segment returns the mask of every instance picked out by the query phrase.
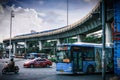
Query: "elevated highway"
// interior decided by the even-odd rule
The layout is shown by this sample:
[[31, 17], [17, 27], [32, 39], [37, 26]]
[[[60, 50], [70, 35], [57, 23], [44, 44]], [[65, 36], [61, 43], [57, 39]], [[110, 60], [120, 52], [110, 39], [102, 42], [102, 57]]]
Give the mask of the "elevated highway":
[[[35, 33], [31, 34], [26, 34], [15, 36], [12, 38], [11, 37], [11, 42], [13, 46], [14, 42], [15, 44], [19, 42], [24, 42], [37, 40], [39, 44], [39, 48], [41, 49], [42, 43], [42, 41], [49, 40], [58, 39], [58, 43], [60, 43], [63, 38], [67, 38], [77, 36], [78, 38], [77, 37], [78, 42], [82, 41], [84, 35], [84, 38], [87, 34], [92, 33], [97, 31], [102, 30], [102, 23], [101, 16], [102, 18], [101, 14], [102, 14], [101, 2], [99, 2], [87, 15], [78, 21], [70, 25], [60, 28], [52, 30], [40, 32]], [[106, 39], [108, 43], [112, 43], [112, 36], [111, 23], [113, 22], [114, 16], [113, 0], [109, 0], [106, 4], [106, 18], [105, 16], [106, 20], [106, 37], [107, 35]], [[9, 46], [9, 41], [10, 39], [6, 39], [4, 40], [3, 41], [6, 46]]]
[[[102, 26], [101, 15], [101, 8], [100, 1], [87, 15], [78, 21], [70, 25], [57, 29], [47, 31], [39, 32], [32, 34], [27, 34], [16, 36], [12, 38], [12, 42], [24, 42], [26, 40], [28, 41], [36, 39], [41, 40], [47, 40], [56, 39], [70, 37], [78, 35], [86, 35], [86, 34], [94, 32], [102, 29], [101, 24]], [[106, 6], [108, 6], [106, 12], [107, 12], [107, 16], [106, 17], [107, 19], [106, 23], [111, 23], [113, 20], [113, 6], [112, 1], [108, 1], [110, 2], [107, 4], [110, 4]], [[9, 39], [6, 39], [2, 42], [7, 43], [9, 42]]]

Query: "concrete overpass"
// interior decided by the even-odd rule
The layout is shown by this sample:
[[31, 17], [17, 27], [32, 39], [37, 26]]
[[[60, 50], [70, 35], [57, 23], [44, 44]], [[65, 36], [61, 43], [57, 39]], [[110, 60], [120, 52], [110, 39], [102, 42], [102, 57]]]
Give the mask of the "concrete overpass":
[[[62, 43], [62, 39], [65, 38], [74, 37], [72, 36], [77, 36], [77, 38], [78, 42], [82, 41], [85, 36], [90, 33], [96, 32], [97, 31], [102, 30], [101, 12], [102, 11], [101, 6], [101, 2], [99, 2], [87, 15], [78, 21], [70, 25], [57, 29], [47, 31], [39, 32], [31, 34], [26, 34], [15, 36], [11, 39], [11, 41], [13, 46], [16, 46], [16, 43], [20, 42], [24, 42], [37, 40], [38, 41], [40, 50], [42, 49], [42, 41], [49, 40], [57, 39], [57, 44], [61, 44]], [[111, 24], [113, 20], [114, 16], [113, 5], [113, 0], [109, 0], [111, 1], [108, 1], [106, 6], [107, 6], [106, 12], [107, 16], [105, 17], [106, 19], [106, 42], [111, 43], [112, 43], [112, 35]], [[3, 41], [6, 46], [9, 45], [9, 41], [10, 39], [7, 39], [3, 40]]]

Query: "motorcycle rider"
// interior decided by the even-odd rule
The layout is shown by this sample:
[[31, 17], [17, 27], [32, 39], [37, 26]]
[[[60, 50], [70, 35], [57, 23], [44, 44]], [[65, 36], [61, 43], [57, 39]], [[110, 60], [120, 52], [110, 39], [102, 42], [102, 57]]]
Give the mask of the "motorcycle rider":
[[13, 69], [14, 69], [15, 63], [13, 57], [7, 65], [6, 68], [10, 70]]
[[10, 66], [7, 66], [11, 69], [13, 69], [15, 65], [15, 64], [13, 57], [8, 65]]
[[19, 68], [20, 67], [16, 66], [15, 65], [14, 59], [10, 59], [10, 62], [4, 66], [4, 68], [2, 70], [2, 74], [6, 74], [7, 72], [11, 72], [18, 73], [19, 72]]

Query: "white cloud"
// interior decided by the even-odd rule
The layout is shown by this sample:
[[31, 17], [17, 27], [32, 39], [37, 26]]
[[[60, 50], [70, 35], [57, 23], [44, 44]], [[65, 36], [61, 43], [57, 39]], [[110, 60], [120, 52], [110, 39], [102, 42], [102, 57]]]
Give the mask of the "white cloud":
[[[40, 18], [36, 15], [38, 15], [36, 11], [33, 9], [23, 9], [20, 7], [16, 8], [14, 8], [14, 12], [15, 16], [16, 17], [12, 18], [12, 36], [14, 36], [22, 34], [30, 33], [31, 30], [41, 31], [42, 29], [42, 22], [43, 22], [42, 18]], [[9, 30], [10, 26], [10, 11], [9, 9], [11, 8], [8, 8], [4, 9], [4, 14], [0, 13], [0, 36], [1, 36], [3, 37], [0, 37], [0, 41], [2, 41], [3, 38], [9, 38], [9, 34], [10, 30], [9, 32], [10, 28]], [[41, 16], [44, 14], [40, 13], [42, 14]]]
[[[30, 8], [23, 9], [25, 8], [19, 7], [15, 8], [13, 5], [11, 9], [11, 7], [6, 7], [4, 10], [2, 6], [0, 6], [0, 41], [2, 41], [4, 39], [9, 38], [10, 30], [9, 32], [10, 24], [10, 10], [13, 8], [15, 16], [12, 21], [12, 37], [15, 36], [19, 35], [24, 34], [30, 33], [31, 30], [37, 31], [38, 32], [46, 30], [49, 30], [57, 28], [66, 26], [67, 24], [67, 12], [65, 10], [53, 9], [55, 10], [49, 8], [49, 9], [42, 10], [42, 12], [38, 12], [34, 9]], [[85, 11], [81, 9], [79, 9], [75, 10], [77, 9], [74, 10], [69, 12], [69, 24], [73, 23], [79, 20], [83, 17], [84, 17], [88, 10], [86, 8]], [[84, 0], [88, 2], [91, 0]], [[41, 2], [42, 5], [44, 2], [43, 0], [43, 3]]]
[[26, 10], [22, 9], [25, 11], [21, 13], [17, 13], [16, 12], [15, 17], [13, 21], [13, 29], [16, 31], [13, 31], [13, 34], [16, 33], [19, 35], [19, 34], [23, 34], [28, 33], [32, 30], [38, 31], [42, 29], [40, 29], [40, 25], [41, 25], [43, 21], [41, 17], [40, 19], [37, 15], [37, 12], [33, 9], [24, 9]]
[[84, 2], [92, 2], [93, 4], [93, 1], [100, 1], [98, 0], [84, 0]]
[[86, 2], [91, 2], [91, 0], [83, 0]]
[[0, 13], [4, 13], [3, 7], [0, 5]]
[[10, 16], [8, 11], [4, 9], [3, 8], [1, 5], [2, 13], [0, 13], [0, 42], [1, 42], [3, 38], [10, 36], [8, 35], [10, 31], [9, 27], [10, 23]]
[[45, 1], [41, 0], [39, 2], [41, 5], [45, 3], [43, 2]]
[[[58, 11], [60, 10], [54, 11], [49, 11], [45, 13], [36, 12], [36, 10], [27, 8], [25, 9], [24, 9], [20, 7], [12, 9], [14, 10], [15, 17], [13, 18], [12, 19], [12, 37], [18, 35], [30, 33], [31, 30], [34, 30], [38, 32], [46, 30], [56, 29], [54, 28], [62, 27], [63, 24], [67, 24], [64, 22], [66, 21], [65, 16], [66, 16], [64, 11]], [[9, 38], [10, 30], [10, 11], [11, 7], [6, 7], [8, 8], [4, 9], [4, 14], [0, 14], [0, 36], [3, 36], [1, 37], [0, 37], [0, 41], [2, 41], [4, 39]]]
[[47, 15], [43, 13], [38, 13], [38, 16], [41, 16], [45, 17]]

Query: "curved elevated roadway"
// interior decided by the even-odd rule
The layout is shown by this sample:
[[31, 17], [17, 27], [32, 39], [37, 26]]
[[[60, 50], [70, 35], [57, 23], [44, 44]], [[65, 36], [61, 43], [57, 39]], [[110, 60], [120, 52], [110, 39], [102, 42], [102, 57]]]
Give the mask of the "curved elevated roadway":
[[[86, 35], [86, 34], [94, 32], [102, 29], [101, 13], [101, 2], [99, 2], [87, 15], [78, 21], [70, 25], [60, 28], [52, 30], [47, 31], [39, 32], [32, 34], [28, 34], [20, 35], [16, 36], [11, 39], [12, 42], [24, 42], [26, 40], [28, 41], [33, 40], [37, 40], [35, 39], [42, 40], [46, 40], [57, 39], [70, 37], [78, 35]], [[107, 2], [107, 8], [106, 10], [107, 14], [106, 19], [106, 23], [111, 23], [113, 20], [113, 12], [114, 14], [113, 7], [113, 0], [109, 0], [111, 1]], [[9, 39], [6, 39], [2, 41], [5, 43], [9, 43]]]

